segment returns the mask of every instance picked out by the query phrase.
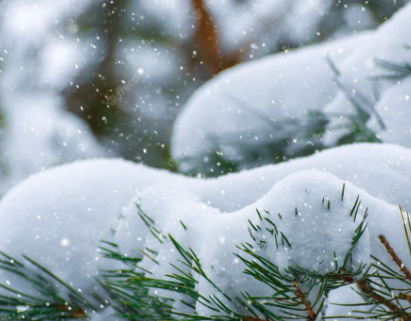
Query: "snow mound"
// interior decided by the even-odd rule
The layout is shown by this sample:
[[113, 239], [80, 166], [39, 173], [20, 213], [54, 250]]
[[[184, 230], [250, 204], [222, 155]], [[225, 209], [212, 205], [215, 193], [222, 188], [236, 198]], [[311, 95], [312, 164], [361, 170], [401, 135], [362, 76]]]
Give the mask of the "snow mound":
[[275, 165], [268, 165], [250, 170], [226, 175], [218, 178], [205, 180], [203, 184], [199, 185], [192, 183], [192, 189], [200, 189], [203, 196], [203, 201], [212, 206], [227, 211], [233, 211], [250, 204], [262, 197], [280, 180], [293, 173], [304, 170], [315, 169], [331, 173], [342, 180], [350, 182], [377, 198], [381, 199], [393, 205], [401, 205], [405, 209], [409, 210], [411, 205], [408, 192], [411, 187], [411, 151], [407, 148], [394, 145], [380, 144], [354, 144], [326, 150], [307, 157], [293, 160]]
[[[106, 160], [102, 159], [78, 162], [58, 167], [32, 176], [15, 187], [0, 202], [0, 249], [19, 259], [24, 253], [72, 284], [86, 292], [91, 292], [95, 284], [93, 278], [101, 267], [101, 259], [98, 249], [102, 240], [110, 241], [112, 237], [112, 230], [116, 228], [119, 214], [128, 205], [129, 201], [145, 188], [156, 183], [179, 179], [171, 174], [137, 165], [131, 162], [120, 160]], [[8, 280], [15, 286], [9, 275]]]
[[[348, 250], [352, 236], [355, 223], [349, 214], [360, 191], [350, 184], [345, 193], [344, 202], [341, 198], [343, 182], [334, 176], [317, 170], [299, 172], [290, 175], [276, 184], [265, 196], [240, 210], [228, 213], [212, 207], [201, 201], [203, 195], [188, 191], [174, 184], [154, 186], [146, 190], [129, 205], [123, 216], [135, 220], [133, 230], [144, 231], [143, 221], [136, 216], [137, 210], [136, 205], [137, 201], [144, 212], [149, 213], [150, 217], [156, 221], [164, 234], [181, 235], [184, 230], [181, 225], [182, 221], [193, 239], [182, 243], [213, 256], [220, 250], [227, 254], [235, 250], [234, 246], [250, 239], [248, 220], [265, 232], [255, 234], [266, 241], [263, 247], [267, 252], [267, 256], [283, 268], [293, 265], [298, 265], [311, 270], [323, 273], [330, 269], [334, 261], [333, 252], [337, 248], [337, 258], [341, 258]], [[130, 231], [131, 225], [127, 219], [122, 221], [115, 239], [129, 248], [144, 248], [145, 239], [138, 233], [139, 246], [122, 241], [124, 228]], [[267, 221], [261, 221], [256, 211], [257, 208], [263, 217], [270, 217], [279, 229], [293, 246], [287, 247], [285, 241], [280, 235], [277, 240], [280, 246], [276, 246], [275, 238], [264, 229], [274, 227]], [[205, 262], [213, 262], [214, 268], [219, 259], [205, 258]], [[363, 248], [368, 248], [367, 235], [364, 239]], [[308, 230], [313, 233], [293, 233], [297, 230], [302, 231]], [[361, 257], [366, 261], [368, 250]], [[215, 246], [210, 246], [213, 238], [216, 242]], [[217, 264], [223, 269], [224, 261]], [[228, 248], [221, 248], [226, 243]], [[319, 259], [318, 255], [325, 255]]]
[[[243, 254], [237, 247], [247, 242], [255, 246], [255, 253], [272, 262], [285, 271], [290, 267], [300, 267], [322, 275], [334, 270], [337, 262], [340, 267], [347, 257], [357, 228], [364, 217], [365, 213], [369, 214], [368, 222], [371, 227], [365, 231], [358, 246], [352, 254], [352, 264], [357, 265], [368, 262], [371, 252], [382, 256], [387, 255], [374, 240], [382, 231], [404, 254], [408, 250], [397, 235], [401, 225], [397, 208], [373, 197], [349, 183], [345, 183], [333, 175], [315, 170], [292, 173], [279, 182], [263, 197], [254, 203], [234, 212], [222, 212], [217, 208], [208, 205], [202, 201], [204, 194], [190, 189], [178, 184], [161, 184], [149, 188], [136, 198], [124, 212], [115, 239], [125, 253], [142, 258], [141, 268], [150, 271], [150, 277], [162, 279], [177, 272], [176, 267], [184, 273], [190, 273], [189, 269], [180, 262], [181, 256], [166, 236], [170, 235], [186, 249], [192, 249], [198, 257], [204, 272], [214, 285], [204, 278], [199, 277], [196, 290], [207, 297], [216, 293], [216, 287], [231, 298], [245, 292], [253, 296], [272, 296], [272, 289], [251, 277], [244, 274], [244, 265], [233, 253]], [[158, 290], [158, 295], [175, 299], [174, 308], [179, 310], [184, 309], [180, 299], [189, 300], [163, 290]], [[150, 218], [158, 234], [154, 235], [139, 216], [145, 212]], [[196, 309], [197, 313], [208, 316], [214, 312], [197, 302]], [[234, 302], [222, 298], [224, 304], [236, 310]], [[143, 256], [143, 249], [150, 249], [151, 253], [159, 253], [153, 256]], [[136, 236], [133, 240], [129, 238], [130, 233]]]
[[[314, 152], [316, 148], [333, 146], [346, 142], [351, 132], [358, 130], [370, 134], [362, 139], [369, 141], [379, 140], [410, 147], [411, 127], [407, 121], [410, 108], [409, 79], [411, 72], [409, 68], [411, 53], [410, 21], [411, 7], [410, 3], [376, 31], [363, 33], [347, 39], [299, 49], [291, 52], [273, 55], [253, 62], [245, 63], [221, 73], [198, 90], [188, 102], [176, 122], [172, 139], [172, 155], [179, 163], [179, 169], [186, 172], [198, 171], [220, 173], [221, 169], [215, 168], [213, 158], [218, 156], [226, 162], [237, 164], [236, 170], [273, 162]], [[327, 128], [323, 140], [317, 133]]]
[[207, 155], [219, 148], [224, 155], [229, 154], [232, 159], [237, 160], [242, 157], [243, 149], [250, 149], [260, 142], [275, 142], [286, 138], [298, 128], [303, 130], [312, 126], [296, 120], [306, 117], [308, 111], [316, 110], [328, 103], [338, 90], [332, 83], [333, 73], [326, 62], [325, 55], [332, 57], [336, 61], [343, 60], [370, 36], [366, 34], [343, 41], [300, 49], [292, 52], [271, 56], [235, 67], [221, 73], [198, 90], [188, 102], [176, 122], [172, 139], [172, 156], [179, 161], [179, 170], [188, 171], [201, 165], [196, 162], [192, 163], [186, 160], [201, 158], [200, 162], [203, 163], [203, 155]]
[[[25, 253], [88, 296], [96, 289], [95, 277], [102, 269], [113, 268], [111, 261], [103, 260], [99, 251], [100, 241], [115, 241], [127, 256], [142, 257], [142, 249], [148, 248], [159, 251], [156, 259], [160, 265], [146, 258], [141, 265], [155, 276], [162, 277], [172, 268], [168, 263], [178, 258], [171, 241], [159, 246], [158, 241], [142, 221], [136, 203], [156, 223], [156, 229], [166, 236], [171, 233], [182, 245], [192, 247], [203, 261], [205, 270], [228, 293], [246, 289], [257, 295], [266, 295], [270, 290], [243, 274], [244, 265], [232, 255], [239, 250], [234, 246], [256, 239], [259, 253], [283, 269], [296, 265], [322, 273], [332, 268], [333, 259], [342, 260], [352, 238], [353, 232], [368, 208], [368, 227], [358, 251], [352, 254], [361, 262], [367, 262], [370, 251], [384, 258], [387, 254], [377, 240], [378, 234], [385, 234], [402, 258], [406, 256], [398, 210], [398, 204], [409, 210], [409, 196], [407, 192], [411, 184], [411, 150], [400, 146], [376, 144], [358, 144], [328, 150], [305, 158], [228, 175], [213, 179], [193, 178], [177, 175], [121, 160], [100, 160], [80, 161], [42, 172], [27, 179], [11, 190], [0, 202], [0, 250], [18, 258]], [[216, 290], [206, 282], [199, 282], [199, 291], [209, 294]], [[359, 194], [361, 200], [355, 222], [350, 212]], [[19, 281], [4, 273], [0, 278], [8, 280], [12, 287], [19, 287]], [[176, 300], [176, 308], [184, 310], [180, 300]], [[271, 223], [264, 218], [270, 219], [276, 226], [275, 233]], [[345, 183], [344, 200], [342, 200], [342, 189]], [[257, 208], [264, 219], [256, 213]], [[253, 230], [258, 225], [262, 230]], [[198, 306], [198, 311], [207, 312]], [[336, 252], [336, 259], [331, 249]]]
[[[350, 182], [375, 197], [395, 206], [400, 205], [405, 209], [411, 209], [408, 191], [411, 187], [411, 153], [409, 149], [393, 145], [367, 144], [357, 144], [327, 150], [308, 157], [294, 160], [275, 165], [271, 165], [231, 174], [212, 179], [193, 179], [183, 178], [185, 188], [196, 194], [196, 198], [203, 203], [222, 212], [233, 212], [256, 202], [270, 191], [279, 181], [296, 172], [314, 169], [330, 173], [346, 182]], [[134, 226], [139, 223], [140, 219], [134, 215], [128, 215], [129, 219], [121, 228], [119, 241], [126, 253], [132, 256], [140, 253], [134, 245], [137, 239], [141, 239], [141, 235], [136, 234]], [[185, 202], [190, 200], [193, 196], [185, 192], [179, 195], [182, 208], [186, 207]], [[134, 214], [136, 208], [132, 206], [128, 209]], [[168, 215], [169, 210], [164, 209], [164, 215]]]

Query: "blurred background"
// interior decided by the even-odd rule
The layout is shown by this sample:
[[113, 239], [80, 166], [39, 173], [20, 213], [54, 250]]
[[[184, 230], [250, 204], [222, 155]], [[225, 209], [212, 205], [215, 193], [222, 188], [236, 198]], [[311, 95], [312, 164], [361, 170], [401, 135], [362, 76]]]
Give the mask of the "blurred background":
[[192, 93], [206, 81], [225, 69], [245, 61], [307, 45], [344, 37], [369, 29], [373, 29], [388, 19], [408, 1], [404, 0], [128, 0], [105, 1], [75, 0], [66, 1], [50, 0], [9, 0], [0, 2], [0, 109], [1, 121], [0, 138], [0, 194], [30, 174], [65, 162], [93, 157], [122, 157], [154, 167], [176, 170], [169, 153], [173, 123]]

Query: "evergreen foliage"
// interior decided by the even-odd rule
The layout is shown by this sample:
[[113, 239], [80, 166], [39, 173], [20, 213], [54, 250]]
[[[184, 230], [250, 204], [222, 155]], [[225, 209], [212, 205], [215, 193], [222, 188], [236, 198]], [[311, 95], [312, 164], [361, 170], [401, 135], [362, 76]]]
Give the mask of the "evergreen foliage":
[[[352, 255], [367, 227], [368, 208], [358, 221], [361, 201], [359, 195], [348, 214], [357, 224], [350, 247], [343, 259], [334, 256], [334, 269], [324, 274], [320, 274], [300, 266], [289, 266], [285, 271], [263, 256], [259, 250], [267, 246], [261, 234], [267, 232], [275, 238], [277, 247], [292, 247], [292, 243], [273, 221], [282, 219], [281, 214], [271, 215], [268, 211], [262, 212], [257, 210], [258, 224], [249, 221], [249, 240], [237, 245], [238, 252], [233, 254], [244, 266], [244, 274], [265, 285], [273, 291], [270, 296], [260, 297], [252, 296], [247, 291], [229, 295], [220, 289], [211, 277], [206, 274], [203, 267], [208, 262], [202, 262], [191, 248], [187, 248], [171, 235], [164, 235], [156, 226], [156, 222], [137, 205], [137, 213], [152, 235], [157, 239], [159, 248], [168, 242], [179, 255], [178, 262], [169, 262], [175, 271], [160, 278], [140, 266], [143, 257], [133, 258], [120, 253], [117, 244], [103, 241], [100, 249], [104, 259], [120, 261], [123, 269], [103, 271], [96, 279], [101, 289], [92, 295], [98, 304], [92, 303], [79, 292], [43, 266], [26, 256], [23, 263], [1, 252], [0, 269], [11, 273], [19, 279], [24, 292], [5, 284], [0, 284], [1, 289], [8, 291], [9, 295], [0, 294], [0, 320], [69, 320], [86, 319], [97, 311], [109, 305], [116, 311], [115, 318], [130, 320], [241, 321], [306, 320], [319, 320], [324, 318], [323, 313], [327, 296], [330, 291], [351, 284], [366, 300], [366, 304], [351, 304], [352, 314], [349, 318], [388, 320], [411, 320], [411, 274], [383, 235], [378, 236], [381, 244], [397, 266], [398, 271], [373, 255], [370, 265], [353, 261]], [[408, 214], [400, 209], [404, 226], [405, 237], [411, 253], [411, 224]], [[195, 288], [201, 278], [216, 290], [213, 295], [205, 295]], [[159, 265], [156, 259], [158, 251], [151, 248], [140, 249], [144, 257]], [[196, 313], [199, 304], [212, 312], [208, 317]], [[323, 206], [330, 211], [332, 204], [323, 199]], [[174, 309], [176, 301], [181, 301], [182, 311]], [[345, 184], [341, 193], [341, 201], [344, 202]], [[187, 230], [187, 226], [181, 221], [182, 229]], [[348, 316], [332, 316], [339, 319]]]

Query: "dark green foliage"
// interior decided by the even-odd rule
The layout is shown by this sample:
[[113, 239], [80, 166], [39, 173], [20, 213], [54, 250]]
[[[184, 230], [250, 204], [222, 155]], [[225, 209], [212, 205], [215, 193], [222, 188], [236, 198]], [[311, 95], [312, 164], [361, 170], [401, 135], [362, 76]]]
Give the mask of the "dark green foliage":
[[[273, 216], [267, 211], [256, 211], [257, 220], [249, 223], [250, 240], [237, 245], [238, 252], [232, 254], [244, 265], [243, 273], [259, 284], [263, 284], [272, 291], [270, 296], [257, 297], [245, 292], [226, 294], [203, 269], [203, 263], [193, 250], [182, 245], [172, 235], [164, 235], [156, 226], [156, 222], [137, 205], [136, 211], [146, 227], [157, 240], [159, 248], [167, 243], [178, 255], [178, 262], [168, 262], [173, 271], [162, 277], [156, 277], [150, 272], [141, 267], [142, 257], [134, 258], [120, 254], [118, 245], [103, 241], [100, 248], [103, 258], [122, 262], [123, 269], [103, 271], [96, 280], [106, 293], [94, 294], [94, 298], [104, 305], [110, 304], [115, 310], [115, 317], [126, 320], [155, 321], [172, 321], [176, 320], [195, 321], [263, 321], [286, 320], [317, 320], [322, 317], [325, 301], [330, 291], [351, 284], [356, 285], [362, 295], [367, 300], [366, 304], [352, 306], [354, 319], [367, 317], [384, 320], [400, 318], [407, 321], [411, 318], [409, 302], [411, 298], [411, 274], [403, 265], [385, 238], [380, 236], [383, 245], [399, 267], [399, 272], [372, 255], [373, 262], [369, 265], [353, 261], [352, 255], [365, 231], [368, 209], [366, 209], [353, 234], [351, 246], [341, 261], [334, 256], [333, 270], [323, 274], [298, 266], [290, 266], [283, 271], [260, 252], [267, 246], [261, 234], [268, 231], [275, 239], [277, 246], [292, 248], [293, 244], [274, 222], [282, 219], [280, 212]], [[0, 262], [0, 269], [17, 276], [27, 284], [24, 294], [4, 284], [0, 285], [9, 295], [0, 294], [0, 320], [74, 320], [86, 318], [97, 308], [77, 291], [42, 266], [25, 256], [26, 265], [2, 253], [2, 258]], [[207, 282], [215, 291], [210, 296], [199, 292], [196, 286], [200, 280]], [[150, 248], [139, 249], [143, 256], [158, 265], [156, 258], [158, 252]], [[348, 214], [356, 222], [361, 203], [359, 195]], [[411, 255], [410, 233], [411, 225], [407, 214], [404, 218], [404, 228]], [[206, 317], [195, 313], [199, 305], [206, 307], [211, 313]], [[172, 309], [177, 300], [186, 307], [183, 312]], [[341, 202], [344, 202], [346, 188], [344, 183], [341, 192]], [[332, 208], [332, 203], [323, 201], [323, 207]], [[299, 212], [295, 207], [296, 219], [300, 219]], [[180, 222], [185, 232], [190, 228]], [[393, 279], [398, 283], [395, 287], [391, 286]], [[61, 291], [68, 294], [64, 297], [60, 296]], [[103, 296], [110, 299], [103, 300]]]
[[[306, 156], [328, 147], [323, 144], [322, 138], [326, 131], [344, 130], [342, 136], [335, 142], [335, 146], [364, 142], [380, 143], [381, 141], [377, 134], [367, 127], [367, 123], [373, 116], [377, 121], [380, 128], [384, 131], [385, 125], [375, 106], [375, 102], [364, 94], [346, 84], [341, 78], [341, 74], [337, 67], [331, 59], [327, 57], [328, 64], [335, 75], [334, 80], [336, 85], [350, 103], [352, 108], [344, 113], [332, 114], [319, 111], [308, 113], [304, 119], [288, 119], [282, 123], [276, 122], [262, 111], [255, 107], [230, 95], [227, 99], [235, 103], [240, 111], [260, 121], [262, 127], [266, 127], [271, 135], [260, 136], [260, 131], [246, 130], [240, 130], [236, 133], [222, 137], [215, 135], [210, 135], [204, 138], [209, 147], [203, 155], [197, 155], [193, 158], [188, 157], [178, 160], [189, 168], [194, 168], [187, 172], [194, 175], [199, 172], [208, 176], [217, 176], [270, 163], [279, 163], [292, 158]], [[373, 96], [378, 100], [379, 85], [380, 81], [397, 81], [411, 75], [411, 65], [407, 63], [400, 64], [376, 59], [375, 63], [383, 69], [389, 71], [386, 75], [374, 77], [370, 79], [374, 89]], [[329, 125], [331, 120], [339, 120], [339, 124], [333, 126]]]
[[[403, 79], [411, 75], [411, 64], [407, 62], [401, 63], [392, 62], [378, 59], [374, 59], [375, 63], [382, 69], [389, 73], [379, 76], [375, 76], [370, 79], [377, 81], [398, 81]], [[407, 50], [411, 52], [411, 48], [406, 47]]]
[[347, 113], [334, 115], [334, 117], [344, 120], [344, 123], [329, 129], [330, 131], [344, 129], [348, 132], [338, 140], [336, 146], [360, 142], [381, 142], [377, 135], [368, 128], [367, 125], [368, 120], [373, 116], [376, 118], [381, 128], [385, 130], [385, 126], [380, 116], [376, 110], [373, 102], [366, 98], [366, 96], [356, 90], [355, 91], [344, 83], [340, 78], [341, 74], [337, 67], [331, 59], [327, 56], [327, 61], [335, 76], [334, 81], [340, 90], [351, 104], [353, 111], [347, 111]]
[[[411, 273], [403, 263], [384, 235], [380, 235], [379, 240], [395, 264], [396, 268], [391, 267], [389, 263], [385, 262], [371, 254], [372, 261], [369, 268], [369, 273], [366, 273], [363, 279], [358, 284], [359, 293], [366, 299], [366, 303], [362, 304], [348, 304], [352, 309], [352, 318], [360, 319], [366, 317], [370, 319], [387, 320], [392, 320], [396, 319], [403, 320], [411, 320]], [[408, 212], [404, 213], [400, 206], [400, 211], [403, 224], [405, 237], [409, 250], [409, 258], [411, 258], [411, 245], [410, 241], [411, 225]], [[348, 316], [339, 316], [339, 318], [345, 318]]]
[[[240, 110], [261, 122], [261, 127], [267, 127], [269, 133], [263, 137], [258, 130], [254, 131], [244, 131], [240, 130], [236, 133], [226, 134], [222, 137], [215, 135], [209, 135], [205, 137], [205, 144], [209, 145], [208, 150], [202, 155], [195, 155], [195, 157], [186, 157], [178, 160], [187, 167], [193, 169], [188, 171], [188, 174], [195, 175], [199, 173], [209, 177], [219, 176], [225, 174], [255, 167], [267, 164], [275, 164], [283, 162], [289, 159], [306, 156], [310, 155], [319, 150], [323, 149], [322, 142], [322, 136], [325, 131], [325, 127], [328, 121], [322, 113], [315, 112], [309, 113], [303, 118], [288, 119], [283, 123], [272, 121], [262, 112], [242, 101], [238, 101], [235, 97], [230, 97], [236, 104]], [[294, 130], [298, 128], [298, 132]]]
[[[353, 264], [352, 253], [355, 249], [366, 228], [367, 209], [353, 236], [352, 245], [340, 265], [335, 258], [334, 270], [322, 275], [298, 266], [289, 267], [286, 271], [280, 270], [277, 265], [260, 255], [258, 250], [264, 247], [266, 243], [259, 235], [263, 230], [263, 224], [268, 223], [270, 227], [264, 229], [275, 237], [276, 244], [292, 248], [292, 245], [284, 233], [278, 229], [267, 211], [263, 214], [257, 210], [257, 215], [261, 223], [257, 224], [249, 221], [249, 231], [252, 242], [245, 242], [237, 247], [239, 253], [232, 253], [245, 265], [244, 273], [272, 289], [272, 295], [268, 297], [255, 297], [246, 292], [242, 292], [233, 296], [223, 292], [203, 270], [201, 261], [191, 248], [185, 248], [170, 235], [166, 236], [156, 229], [157, 239], [160, 243], [171, 242], [174, 248], [180, 255], [178, 262], [182, 267], [170, 262], [175, 271], [161, 278], [153, 278], [149, 272], [139, 268], [139, 258], [132, 262], [130, 270], [118, 271], [110, 271], [105, 274], [105, 287], [112, 297], [120, 316], [134, 320], [176, 320], [180, 317], [184, 320], [262, 320], [315, 319], [322, 311], [325, 299], [329, 291], [361, 279], [367, 267], [362, 264]], [[195, 287], [200, 277], [216, 289], [214, 295], [206, 296], [198, 292]], [[172, 303], [176, 301], [175, 293], [180, 295], [181, 302], [192, 310], [192, 314], [172, 310]], [[138, 214], [149, 230], [154, 228], [155, 222], [138, 207]], [[195, 313], [195, 307], [199, 304], [216, 313], [206, 318]], [[353, 206], [354, 210], [347, 214], [356, 220], [360, 203], [358, 198]], [[156, 252], [146, 248], [152, 253], [144, 253], [148, 258], [159, 264], [155, 259]], [[126, 257], [116, 256], [128, 265], [130, 259]], [[162, 290], [161, 295], [152, 295], [157, 290]], [[308, 297], [313, 297], [313, 292], [315, 299], [311, 302]], [[344, 184], [342, 195], [342, 202], [345, 189]], [[114, 252], [109, 250], [109, 255]]]
[[[25, 263], [19, 261], [0, 251], [0, 272], [4, 273], [8, 273], [19, 280], [24, 287], [24, 291], [13, 288], [7, 284], [0, 284], [0, 320], [54, 320], [77, 319], [85, 319], [89, 313], [98, 309], [91, 303], [78, 291], [74, 289], [43, 266], [24, 255]], [[62, 297], [61, 292], [68, 293]]]

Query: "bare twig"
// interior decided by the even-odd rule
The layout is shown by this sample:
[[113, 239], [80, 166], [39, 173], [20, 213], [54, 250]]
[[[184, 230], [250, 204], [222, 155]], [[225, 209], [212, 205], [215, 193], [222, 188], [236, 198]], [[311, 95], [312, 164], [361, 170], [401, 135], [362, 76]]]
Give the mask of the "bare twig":
[[407, 278], [407, 279], [411, 281], [411, 274], [410, 272], [402, 262], [401, 260], [390, 245], [385, 236], [381, 235], [379, 235], [379, 238], [381, 242], [394, 261], [403, 273]]
[[297, 292], [297, 295], [301, 301], [308, 313], [308, 320], [314, 321], [316, 318], [317, 317], [309, 303], [306, 299], [306, 298], [304, 294], [301, 290], [299, 286], [295, 281], [293, 285]]
[[62, 304], [60, 305], [56, 305], [55, 307], [63, 312], [67, 312], [67, 311], [71, 313], [71, 317], [74, 318], [80, 318], [86, 316], [87, 314], [84, 310], [80, 309], [76, 310], [69, 309], [71, 308], [66, 305]]
[[223, 69], [222, 56], [219, 45], [218, 35], [218, 31], [208, 10], [203, 0], [192, 0], [193, 7], [194, 11], [194, 16], [198, 22], [195, 34], [195, 39], [199, 48], [200, 53], [201, 57], [206, 65], [210, 68], [213, 73], [217, 73]]
[[406, 300], [411, 304], [411, 295], [402, 293], [399, 293], [398, 296], [399, 299]]
[[406, 321], [411, 320], [411, 316], [406, 313], [405, 313], [394, 304], [385, 298], [374, 292], [374, 290], [371, 286], [367, 284], [367, 280], [362, 280], [358, 282], [357, 283], [357, 284], [361, 291], [374, 301], [374, 302], [382, 304], [388, 308], [390, 310], [397, 316], [401, 317], [402, 320]]

